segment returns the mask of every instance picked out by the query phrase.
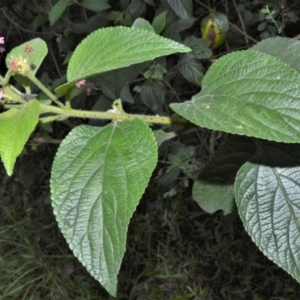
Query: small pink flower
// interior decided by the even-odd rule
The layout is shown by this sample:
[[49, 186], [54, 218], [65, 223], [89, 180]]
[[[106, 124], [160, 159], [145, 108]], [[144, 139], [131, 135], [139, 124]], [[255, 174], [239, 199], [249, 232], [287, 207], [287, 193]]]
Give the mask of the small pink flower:
[[0, 100], [1, 100], [3, 96], [3, 92], [4, 91], [0, 90]]
[[[0, 44], [4, 44], [5, 40], [4, 42], [4, 37], [0, 37]], [[0, 53], [3, 53], [5, 50], [6, 49], [0, 46]]]
[[75, 84], [77, 88], [81, 88], [80, 87], [85, 85], [86, 81], [85, 79], [84, 79], [80, 81]]
[[89, 95], [91, 94], [92, 90], [91, 86], [88, 86], [86, 89], [86, 94]]

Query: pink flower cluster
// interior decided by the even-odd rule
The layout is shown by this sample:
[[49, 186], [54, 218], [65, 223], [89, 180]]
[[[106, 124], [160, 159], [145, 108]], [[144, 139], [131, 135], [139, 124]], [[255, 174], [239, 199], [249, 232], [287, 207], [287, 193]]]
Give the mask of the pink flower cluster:
[[90, 95], [93, 89], [93, 85], [89, 84], [91, 83], [86, 83], [88, 82], [84, 79], [80, 81], [75, 84], [76, 87], [79, 88], [83, 86], [84, 86], [86, 87], [86, 91], [87, 95]]
[[[4, 37], [0, 37], [0, 45], [3, 44], [4, 44], [5, 40], [4, 42]], [[0, 53], [3, 53], [5, 51], [5, 47], [4, 49], [1, 45], [0, 48]]]

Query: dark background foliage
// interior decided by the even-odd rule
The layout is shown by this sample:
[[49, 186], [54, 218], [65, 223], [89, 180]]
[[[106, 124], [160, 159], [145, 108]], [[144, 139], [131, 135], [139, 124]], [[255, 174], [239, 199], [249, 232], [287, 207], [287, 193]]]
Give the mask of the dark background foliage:
[[[149, 21], [159, 34], [191, 46], [194, 53], [160, 58], [132, 69], [128, 81], [123, 86], [112, 80], [112, 74], [104, 74], [90, 81], [91, 94], [87, 95], [86, 86], [72, 95], [72, 107], [97, 110], [108, 110], [114, 99], [121, 96], [126, 112], [167, 115], [173, 114], [168, 107], [169, 102], [181, 102], [190, 98], [201, 90], [201, 80], [207, 69], [217, 58], [230, 52], [249, 48], [263, 39], [277, 35], [297, 38], [300, 31], [300, 1], [198, 1], [137, 0], [109, 1], [66, 1], [65, 9], [60, 11], [56, 0], [28, 1], [10, 1], [0, 0], [0, 35], [5, 37], [7, 53], [13, 47], [39, 36], [47, 42], [49, 53], [38, 74], [41, 81], [51, 90], [65, 82], [67, 63], [72, 52], [81, 40], [95, 30], [109, 26], [130, 26], [140, 17]], [[191, 183], [222, 142], [224, 134], [197, 128], [162, 144], [159, 150], [159, 163], [129, 227], [127, 249], [119, 276], [118, 299], [299, 299], [299, 284], [287, 274], [263, 256], [245, 232], [235, 211], [225, 217], [221, 212], [210, 215], [202, 211], [191, 197]], [[16, 164], [14, 175], [8, 179], [2, 166], [0, 170], [1, 181], [0, 196], [0, 299], [111, 299], [100, 285], [85, 270], [73, 256], [59, 232], [50, 206], [49, 181], [52, 161], [59, 143], [74, 126], [83, 123], [101, 127], [106, 122], [72, 119], [64, 122], [38, 126]], [[210, 50], [208, 42], [201, 39], [200, 22], [212, 10], [224, 13], [230, 23], [225, 43], [217, 49]], [[0, 57], [1, 75], [6, 73], [4, 52]], [[153, 126], [155, 130], [175, 130]], [[31, 91], [39, 93], [35, 86]], [[39, 94], [39, 99], [43, 99], [43, 94]]]

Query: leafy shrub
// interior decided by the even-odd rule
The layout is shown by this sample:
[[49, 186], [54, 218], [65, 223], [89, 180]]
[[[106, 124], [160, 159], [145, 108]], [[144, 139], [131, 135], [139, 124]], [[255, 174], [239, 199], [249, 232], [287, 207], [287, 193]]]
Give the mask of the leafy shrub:
[[[193, 197], [204, 210], [212, 213], [220, 209], [227, 213], [233, 210], [235, 202], [245, 228], [261, 251], [268, 257], [299, 281], [299, 254], [298, 247], [299, 225], [298, 143], [299, 139], [299, 68], [297, 62], [300, 42], [290, 39], [277, 37], [266, 40], [247, 50], [225, 55], [212, 65], [204, 77], [200, 60], [211, 55], [207, 41], [190, 36], [179, 42], [159, 36], [163, 30], [165, 36], [174, 38], [175, 23], [166, 31], [166, 15], [163, 10], [158, 12], [151, 25], [144, 19], [136, 18], [131, 28], [121, 27], [110, 27], [95, 31], [80, 43], [70, 58], [66, 77], [67, 83], [58, 86], [53, 94], [35, 75], [47, 53], [46, 43], [38, 37], [13, 49], [6, 57], [8, 72], [2, 78], [1, 103], [8, 110], [0, 115], [0, 154], [8, 174], [12, 174], [15, 162], [38, 123], [46, 124], [56, 121], [64, 121], [71, 117], [108, 120], [113, 122], [99, 127], [80, 125], [71, 130], [60, 145], [53, 163], [51, 175], [51, 197], [55, 215], [60, 228], [74, 254], [111, 295], [116, 295], [117, 277], [124, 254], [128, 223], [147, 185], [158, 160], [158, 149], [169, 139], [195, 126], [228, 133], [224, 143], [201, 172], [198, 165], [193, 163], [194, 148], [179, 149], [167, 157], [171, 164], [169, 172], [184, 172], [188, 178], [193, 180]], [[170, 104], [171, 109], [179, 115], [165, 116], [165, 86], [158, 83], [166, 72], [164, 60], [159, 57], [181, 52], [176, 69], [189, 81], [203, 88], [189, 101]], [[81, 93], [85, 95], [102, 88], [103, 94], [91, 110], [74, 109], [72, 100]], [[134, 88], [138, 96], [136, 100], [140, 106], [136, 114], [127, 113], [123, 108], [124, 103], [134, 103], [129, 84], [141, 73], [150, 80]], [[194, 21], [189, 7], [176, 6], [173, 1], [167, 1], [179, 21], [188, 20], [189, 27]], [[51, 9], [50, 24], [54, 25], [67, 7], [66, 2], [60, 1]], [[153, 131], [148, 124], [176, 125], [177, 129], [167, 130], [163, 127]], [[31, 81], [45, 94], [41, 98], [31, 93]], [[25, 89], [25, 94], [10, 83], [11, 76]], [[103, 111], [111, 99], [116, 99], [109, 110]], [[131, 23], [130, 18], [124, 17], [121, 24]], [[130, 12], [137, 17], [141, 15], [141, 10]], [[144, 115], [150, 110], [157, 115]], [[60, 99], [61, 95], [65, 97], [64, 103]]]

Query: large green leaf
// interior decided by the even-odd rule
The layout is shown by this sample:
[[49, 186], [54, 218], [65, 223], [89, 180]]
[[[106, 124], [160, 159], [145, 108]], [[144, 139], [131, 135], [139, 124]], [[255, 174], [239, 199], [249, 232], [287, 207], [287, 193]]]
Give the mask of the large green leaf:
[[225, 142], [221, 147], [214, 155], [211, 161], [204, 167], [199, 176], [194, 182], [193, 191], [193, 198], [203, 210], [209, 213], [213, 213], [219, 210], [223, 210], [225, 214], [229, 213], [234, 208], [234, 191], [233, 189], [235, 177], [240, 167], [252, 158], [255, 152], [256, 146], [250, 138], [238, 136], [229, 136]]
[[125, 67], [138, 63], [148, 61], [160, 56], [168, 55], [178, 52], [189, 52], [191, 49], [174, 41], [164, 38], [148, 30], [135, 28], [121, 27], [110, 27], [97, 30], [82, 41], [76, 49], [72, 56], [68, 67], [67, 76], [68, 83], [59, 86], [55, 91], [60, 94], [66, 94], [78, 81], [95, 75]]
[[197, 125], [211, 129], [266, 139], [291, 143], [300, 141], [300, 74], [294, 69], [275, 57], [258, 51], [247, 50], [226, 55], [213, 64], [202, 80], [202, 91], [187, 102], [180, 104], [171, 104], [171, 108], [176, 112]]
[[67, 73], [67, 78], [69, 82], [85, 78], [108, 71], [117, 69], [145, 61], [151, 60], [157, 57], [172, 54], [178, 52], [190, 52], [189, 48], [183, 45], [157, 35], [147, 30], [123, 27], [113, 27], [98, 30], [93, 33], [83, 40], [75, 50], [70, 60]]
[[125, 249], [127, 228], [131, 217], [147, 185], [157, 161], [157, 148], [155, 139], [148, 125], [138, 119], [130, 123], [114, 122], [105, 127], [99, 128], [83, 125], [75, 128], [64, 140], [60, 146], [55, 158], [52, 169], [51, 182], [52, 203], [59, 226], [71, 249], [93, 277], [97, 279], [111, 295], [116, 295], [117, 277]]
[[35, 127], [38, 121], [40, 110], [40, 106], [38, 100], [32, 100], [19, 109], [14, 108], [0, 114], [0, 155], [1, 157], [8, 175], [11, 176], [16, 159], [20, 154], [23, 150], [24, 146]]
[[235, 195], [239, 213], [245, 227], [252, 239], [264, 254], [300, 282], [300, 253], [299, 249], [300, 231], [300, 156], [299, 145], [295, 144], [291, 145], [283, 144], [268, 143], [262, 146], [262, 154], [258, 155], [256, 160], [252, 163], [248, 162], [238, 172], [235, 184]]

